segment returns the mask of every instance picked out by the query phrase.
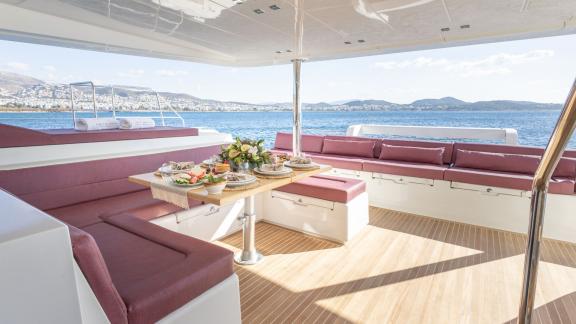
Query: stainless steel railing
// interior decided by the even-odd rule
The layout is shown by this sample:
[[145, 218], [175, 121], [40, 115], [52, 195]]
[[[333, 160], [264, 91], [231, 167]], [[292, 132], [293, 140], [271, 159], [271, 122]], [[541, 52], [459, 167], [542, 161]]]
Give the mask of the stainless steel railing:
[[120, 87], [112, 85], [108, 86], [98, 86], [90, 81], [85, 81], [83, 82], [69, 83], [70, 99], [70, 104], [72, 112], [73, 125], [75, 125], [77, 118], [75, 104], [74, 87], [90, 87], [91, 89], [92, 104], [94, 116], [98, 119], [98, 112], [96, 100], [96, 88], [111, 88], [111, 105], [112, 115], [115, 119], [117, 115], [115, 97], [117, 88], [129, 90], [135, 92], [147, 92], [153, 94], [155, 98], [155, 102], [157, 106], [157, 110], [153, 110], [152, 112], [159, 112], [159, 117], [149, 116], [152, 118], [160, 118], [162, 126], [166, 126], [166, 119], [178, 119], [184, 128], [185, 126], [185, 120], [176, 110], [169, 106], [170, 112], [174, 114], [174, 116], [165, 116], [160, 100], [158, 92], [151, 89], [134, 88], [126, 87]]
[[561, 114], [556, 125], [535, 175], [532, 186], [532, 192], [530, 212], [530, 220], [523, 278], [523, 286], [518, 317], [518, 324], [530, 324], [531, 322], [536, 290], [538, 266], [546, 201], [549, 182], [556, 167], [559, 162], [576, 126], [576, 80], [572, 87]]

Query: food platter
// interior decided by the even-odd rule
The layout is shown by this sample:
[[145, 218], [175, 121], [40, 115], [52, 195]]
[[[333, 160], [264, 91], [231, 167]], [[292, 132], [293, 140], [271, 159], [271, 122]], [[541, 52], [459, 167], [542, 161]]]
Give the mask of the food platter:
[[166, 173], [162, 173], [165, 180], [169, 183], [173, 185], [181, 187], [194, 188], [198, 188], [203, 186], [203, 180], [206, 175], [206, 171], [199, 167], [195, 167], [185, 172], [181, 171], [175, 174]]
[[290, 174], [293, 170], [292, 169], [287, 167], [283, 167], [282, 169], [278, 170], [265, 170], [261, 168], [258, 168], [254, 169], [254, 172], [258, 174], [270, 176], [278, 176]]
[[306, 170], [311, 169], [315, 169], [319, 167], [319, 165], [315, 163], [300, 164], [289, 162], [291, 161], [287, 161], [284, 165], [289, 168], [295, 169]]
[[177, 162], [171, 161], [167, 163], [165, 163], [157, 170], [161, 174], [174, 174], [183, 173], [191, 171], [195, 169], [195, 165], [194, 162]]
[[227, 187], [234, 187], [243, 186], [254, 183], [257, 179], [254, 175], [238, 173], [230, 172], [223, 175], [226, 178], [227, 182]]
[[171, 184], [179, 187], [184, 187], [193, 189], [194, 188], [199, 188], [204, 186], [203, 182], [198, 182], [193, 184], [191, 183], [185, 184], [187, 183], [179, 183], [175, 181], [172, 178], [171, 183]]

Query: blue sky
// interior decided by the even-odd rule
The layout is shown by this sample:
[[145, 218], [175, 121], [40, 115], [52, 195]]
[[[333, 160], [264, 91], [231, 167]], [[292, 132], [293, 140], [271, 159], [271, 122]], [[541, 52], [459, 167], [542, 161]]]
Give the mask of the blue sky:
[[[576, 35], [547, 38], [384, 55], [319, 62], [308, 62], [303, 65], [303, 98], [305, 102], [335, 101], [351, 99], [380, 99], [400, 103], [408, 103], [418, 99], [451, 96], [468, 101], [503, 99], [545, 102], [563, 102], [576, 74]], [[101, 84], [124, 84], [150, 87], [158, 90], [187, 93], [203, 98], [257, 103], [290, 101], [292, 93], [291, 66], [287, 65], [249, 68], [232, 68], [185, 62], [78, 50], [20, 43], [0, 41], [0, 70], [9, 71], [28, 75], [48, 81], [66, 83], [74, 81], [92, 80]]]

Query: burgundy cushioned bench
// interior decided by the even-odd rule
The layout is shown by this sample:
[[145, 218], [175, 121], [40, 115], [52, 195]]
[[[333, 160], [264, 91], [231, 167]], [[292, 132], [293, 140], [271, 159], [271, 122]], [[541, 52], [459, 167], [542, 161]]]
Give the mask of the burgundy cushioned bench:
[[[302, 137], [302, 150], [316, 162], [330, 165], [337, 168], [359, 171], [382, 173], [403, 176], [442, 180], [445, 171], [449, 166], [452, 156], [452, 143], [425, 141], [414, 141], [368, 138], [345, 136], [334, 136], [306, 135]], [[394, 160], [387, 159], [385, 155], [381, 157], [383, 144], [387, 146], [400, 147], [408, 146], [418, 149], [440, 149], [441, 159], [438, 163], [424, 162], [413, 160], [410, 154], [404, 154], [404, 156], [396, 156]], [[273, 152], [291, 154], [292, 134], [278, 133], [276, 137], [276, 143]]]
[[335, 202], [346, 203], [350, 201], [366, 191], [366, 186], [365, 182], [361, 180], [341, 178], [332, 176], [317, 175], [306, 178], [276, 189], [278, 191], [296, 194]]
[[[212, 244], [177, 233], [148, 222], [152, 219], [170, 214], [181, 209], [169, 204], [153, 199], [149, 190], [127, 181], [129, 175], [153, 171], [164, 162], [171, 160], [199, 162], [220, 151], [218, 146], [214, 146], [165, 153], [11, 170], [0, 171], [0, 186], [18, 197], [68, 224], [70, 228], [74, 256], [111, 323], [154, 323], [232, 275], [233, 256], [230, 251]], [[200, 203], [191, 201], [192, 206]]]
[[[456, 143], [454, 147], [453, 160], [453, 166], [445, 172], [445, 180], [449, 181], [481, 185], [529, 191], [531, 190], [533, 177], [540, 161], [540, 157], [545, 151], [541, 148], [503, 145], [466, 143]], [[549, 192], [557, 194], [574, 194], [576, 179], [576, 160], [569, 158], [562, 158], [554, 173], [549, 185]]]
[[49, 145], [69, 144], [131, 140], [173, 137], [198, 136], [198, 129], [194, 128], [160, 127], [145, 129], [122, 130], [120, 129], [89, 131], [79, 131], [71, 129], [37, 130], [2, 124], [0, 124], [0, 132], [2, 135], [0, 138], [0, 148]]
[[280, 225], [341, 242], [345, 242], [351, 239], [363, 229], [368, 223], [369, 218], [368, 205], [368, 197], [366, 191], [366, 184], [363, 180], [321, 175], [318, 175], [303, 179], [276, 189], [265, 200], [265, 208], [270, 211], [266, 216], [267, 221]]
[[100, 302], [111, 323], [154, 323], [227, 278], [233, 274], [232, 252], [209, 243], [169, 231], [128, 214], [120, 214], [104, 218], [102, 222], [79, 229], [70, 226], [74, 256]]
[[[316, 162], [329, 164], [336, 168], [385, 174], [455, 182], [520, 190], [530, 190], [534, 173], [544, 149], [534, 147], [468, 143], [451, 143], [427, 141], [397, 140], [341, 136], [304, 135], [302, 139], [302, 150]], [[567, 151], [554, 174], [549, 187], [550, 193], [571, 195], [575, 193], [576, 181], [576, 151]], [[292, 135], [278, 132], [274, 152], [291, 154]], [[476, 152], [472, 163], [463, 163], [458, 151], [467, 151]], [[495, 159], [494, 154], [501, 155]]]

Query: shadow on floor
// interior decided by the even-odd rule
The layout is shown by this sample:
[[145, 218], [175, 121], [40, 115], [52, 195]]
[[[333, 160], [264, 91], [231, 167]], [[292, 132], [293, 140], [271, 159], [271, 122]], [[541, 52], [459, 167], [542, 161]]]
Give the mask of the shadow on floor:
[[[370, 276], [335, 284], [297, 292], [291, 291], [251, 271], [249, 267], [235, 267], [240, 277], [243, 318], [245, 323], [262, 323], [283, 322], [294, 323], [322, 321], [331, 323], [349, 321], [337, 314], [317, 305], [318, 301], [450, 271], [523, 254], [526, 242], [524, 235], [435, 219], [379, 209], [370, 209], [370, 225], [384, 229], [404, 233], [476, 250], [481, 252], [472, 255], [431, 263], [397, 271]], [[266, 223], [258, 223], [257, 228], [257, 246], [264, 255], [291, 254], [340, 248], [341, 245], [285, 229]], [[537, 309], [535, 313], [539, 323], [576, 323], [576, 319], [568, 317], [576, 315], [573, 311], [567, 311], [576, 306], [576, 292], [562, 297]], [[573, 244], [546, 240], [542, 247], [542, 260], [570, 267], [576, 267], [576, 250]], [[243, 237], [238, 233], [220, 241], [240, 249]]]
[[[258, 222], [256, 240], [259, 252], [266, 256], [267, 255], [290, 254], [337, 248], [343, 245], [337, 243], [315, 237], [298, 232], [283, 228], [281, 236], [276, 235], [279, 227], [265, 222]], [[242, 237], [241, 233], [236, 233], [219, 241], [223, 243], [241, 249], [242, 245]]]
[[[444, 220], [371, 207], [370, 212], [370, 225], [384, 229], [399, 232], [482, 251], [482, 256], [475, 263], [466, 265], [473, 265], [479, 262], [487, 262], [503, 258], [524, 254], [526, 246], [526, 235], [466, 224], [452, 222]], [[547, 262], [569, 267], [576, 268], [576, 259], [568, 256], [576, 256], [576, 245], [571, 243], [545, 239], [541, 247], [541, 260]]]
[[[545, 323], [576, 323], [576, 315], [573, 310], [576, 306], [576, 292], [574, 292], [563, 296], [539, 307], [534, 310], [532, 316], [532, 323], [536, 324]], [[517, 324], [517, 318], [512, 319], [504, 324]]]

